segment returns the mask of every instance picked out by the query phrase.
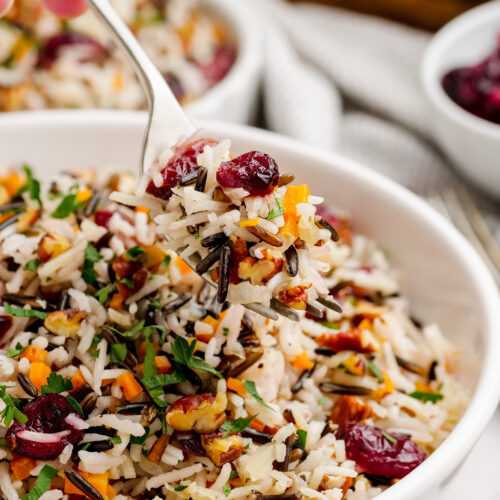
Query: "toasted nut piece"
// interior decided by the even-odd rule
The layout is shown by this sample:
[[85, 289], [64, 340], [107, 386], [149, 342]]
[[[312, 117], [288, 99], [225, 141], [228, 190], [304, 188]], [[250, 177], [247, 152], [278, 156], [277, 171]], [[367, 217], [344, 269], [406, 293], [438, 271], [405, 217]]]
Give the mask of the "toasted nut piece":
[[321, 335], [315, 339], [318, 344], [328, 348], [335, 352], [349, 350], [362, 353], [372, 353], [378, 351], [379, 347], [378, 343], [371, 333], [371, 332], [367, 330], [354, 329], [348, 331], [333, 333], [328, 332]]
[[201, 437], [201, 442], [204, 449], [215, 465], [219, 467], [226, 463], [233, 461], [241, 455], [243, 451], [243, 441], [240, 435], [234, 434], [224, 437], [227, 431], [222, 430], [211, 434], [203, 434]]
[[278, 294], [278, 300], [284, 304], [294, 309], [302, 310], [306, 310], [307, 294], [305, 291], [308, 287], [301, 285], [295, 287], [280, 291]]
[[169, 437], [163, 433], [155, 442], [150, 449], [147, 455], [148, 460], [156, 464], [159, 464], [162, 456], [167, 446], [169, 441]]
[[4, 205], [8, 203], [10, 200], [10, 196], [5, 186], [1, 185], [0, 186], [0, 205]]
[[27, 231], [31, 226], [35, 223], [39, 216], [39, 210], [34, 208], [29, 208], [25, 213], [21, 215], [17, 221], [17, 227], [18, 231], [23, 232]]
[[182, 397], [171, 406], [166, 414], [166, 423], [178, 431], [189, 431], [193, 430], [199, 433], [211, 433], [218, 429], [224, 422], [226, 418], [225, 412], [227, 404], [227, 399], [225, 394], [221, 393], [207, 393], [203, 394], [193, 394]]
[[264, 259], [258, 260], [251, 257], [247, 257], [239, 263], [238, 274], [241, 279], [250, 279], [252, 285], [261, 285], [266, 283], [276, 274], [282, 269], [283, 263], [283, 259]]
[[330, 417], [330, 422], [343, 426], [351, 422], [359, 422], [372, 417], [376, 415], [374, 413], [369, 405], [362, 402], [358, 397], [349, 395], [343, 395], [338, 399], [333, 408]]
[[47, 315], [44, 321], [44, 326], [51, 332], [57, 335], [62, 335], [68, 337], [73, 338], [78, 334], [81, 324], [87, 317], [87, 313], [76, 308], [59, 311], [55, 311]]
[[145, 248], [147, 251], [148, 258], [147, 261], [144, 265], [149, 269], [156, 267], [161, 264], [164, 260], [166, 255], [165, 251], [160, 248], [156, 246], [146, 246]]
[[39, 257], [42, 262], [46, 262], [51, 259], [56, 257], [61, 254], [67, 251], [70, 247], [70, 243], [65, 237], [58, 233], [48, 233], [41, 239], [38, 245], [37, 252]]

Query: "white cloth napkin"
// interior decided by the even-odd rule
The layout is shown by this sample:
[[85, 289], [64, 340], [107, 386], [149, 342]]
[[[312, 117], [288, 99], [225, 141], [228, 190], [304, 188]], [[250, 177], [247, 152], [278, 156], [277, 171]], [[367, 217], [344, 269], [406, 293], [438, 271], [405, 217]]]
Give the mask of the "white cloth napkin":
[[[265, 31], [264, 109], [266, 125], [273, 130], [343, 154], [388, 176], [423, 196], [430, 196], [436, 191], [457, 180], [457, 176], [436, 149], [429, 134], [425, 98], [420, 87], [419, 76], [420, 61], [430, 37], [428, 33], [370, 16], [356, 14], [340, 9], [308, 4], [290, 4], [280, 0], [250, 0], [262, 19], [267, 19]], [[486, 217], [496, 234], [500, 239], [500, 222], [494, 204], [479, 196]]]

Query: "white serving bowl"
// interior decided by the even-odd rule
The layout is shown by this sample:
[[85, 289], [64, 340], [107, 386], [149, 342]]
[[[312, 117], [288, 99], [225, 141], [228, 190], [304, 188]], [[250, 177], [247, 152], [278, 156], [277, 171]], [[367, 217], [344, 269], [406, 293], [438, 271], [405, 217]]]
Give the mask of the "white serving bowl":
[[461, 172], [476, 185], [495, 197], [500, 197], [500, 126], [478, 117], [468, 112], [451, 100], [442, 88], [441, 79], [448, 71], [457, 67], [476, 64], [490, 54], [496, 46], [497, 37], [500, 33], [500, 1], [492, 1], [469, 11], [450, 22], [434, 36], [428, 47], [421, 66], [421, 78], [424, 90], [430, 105], [430, 125], [432, 134], [443, 151]]
[[[413, 500], [439, 487], [456, 469], [466, 456], [493, 414], [500, 395], [500, 339], [498, 332], [500, 302], [495, 284], [479, 257], [464, 238], [442, 217], [416, 196], [392, 181], [349, 160], [268, 132], [246, 127], [207, 121], [202, 123], [209, 137], [231, 139], [233, 155], [256, 149], [267, 152], [276, 159], [282, 171], [295, 174], [297, 182], [308, 182], [312, 192], [324, 196], [329, 204], [348, 211], [356, 230], [377, 240], [387, 252], [392, 262], [401, 270], [404, 290], [411, 302], [412, 313], [426, 322], [437, 322], [446, 334], [464, 354], [458, 376], [472, 394], [471, 404], [455, 429], [438, 450], [413, 472], [381, 495], [380, 500]], [[26, 162], [31, 165], [40, 177], [63, 169], [97, 167], [110, 163], [120, 164], [134, 172], [137, 168], [145, 121], [135, 113], [91, 112], [52, 112], [4, 117], [0, 122], [0, 167]]]
[[185, 106], [186, 112], [193, 116], [216, 119], [242, 124], [249, 123], [255, 118], [259, 93], [263, 51], [261, 24], [250, 7], [248, 2], [244, 0], [203, 0], [203, 4], [212, 9], [224, 20], [229, 28], [234, 34], [237, 46], [237, 57], [233, 66], [225, 77], [197, 99]]

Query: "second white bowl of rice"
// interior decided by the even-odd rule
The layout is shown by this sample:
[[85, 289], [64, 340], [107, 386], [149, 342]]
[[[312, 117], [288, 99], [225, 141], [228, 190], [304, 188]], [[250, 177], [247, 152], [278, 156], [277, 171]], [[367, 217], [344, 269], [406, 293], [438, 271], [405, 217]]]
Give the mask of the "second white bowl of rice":
[[[389, 260], [400, 273], [402, 293], [409, 299], [411, 315], [427, 323], [436, 323], [447, 338], [461, 354], [454, 374], [470, 396], [470, 401], [464, 413], [445, 441], [418, 468], [378, 496], [382, 500], [437, 498], [442, 485], [457, 469], [479, 437], [496, 408], [500, 395], [500, 339], [497, 334], [500, 305], [497, 288], [479, 257], [465, 239], [444, 219], [419, 198], [390, 180], [345, 158], [330, 154], [277, 135], [251, 128], [206, 121], [201, 123], [207, 137], [230, 140], [233, 154], [254, 150], [264, 151], [274, 158], [284, 173], [293, 173], [298, 182], [307, 182], [313, 193], [323, 197], [328, 205], [341, 211], [349, 217], [355, 230], [376, 241]], [[0, 167], [4, 169], [28, 163], [41, 180], [62, 170], [119, 165], [137, 174], [142, 136], [145, 124], [144, 117], [132, 112], [118, 114], [102, 111], [71, 113], [57, 112], [5, 117], [0, 123]], [[347, 499], [370, 498], [354, 492]]]

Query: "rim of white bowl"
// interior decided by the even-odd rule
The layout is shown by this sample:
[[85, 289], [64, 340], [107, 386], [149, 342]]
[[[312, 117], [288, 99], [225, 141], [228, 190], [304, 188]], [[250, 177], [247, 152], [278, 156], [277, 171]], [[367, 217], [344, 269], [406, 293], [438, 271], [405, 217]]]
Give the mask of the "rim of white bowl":
[[435, 34], [429, 43], [422, 60], [420, 71], [420, 77], [423, 88], [432, 102], [437, 107], [450, 118], [472, 131], [477, 132], [498, 140], [500, 136], [500, 125], [494, 124], [467, 111], [454, 102], [445, 92], [441, 83], [440, 64], [443, 58], [443, 52], [455, 40], [467, 36], [470, 30], [482, 25], [494, 13], [498, 15], [500, 22], [500, 0], [493, 0], [465, 12], [448, 23]]
[[[238, 83], [254, 77], [260, 72], [262, 65], [262, 49], [263, 33], [255, 14], [244, 0], [202, 0], [202, 4], [206, 4], [207, 10], [213, 10], [228, 25], [229, 31], [234, 34], [237, 44], [236, 59], [226, 75], [203, 93], [183, 107], [187, 114], [194, 116], [210, 113], [217, 103], [222, 101], [226, 95], [231, 94], [231, 89], [239, 87]], [[147, 110], [100, 109], [102, 108], [84, 109], [58, 109], [24, 110], [0, 112], [2, 119], [7, 115], [13, 116], [36, 112], [53, 113], [64, 111], [96, 111], [143, 114]]]
[[[435, 452], [410, 474], [377, 497], [381, 500], [398, 500], [418, 497], [424, 484], [428, 491], [441, 483], [460, 465], [480, 436], [496, 409], [500, 396], [500, 336], [496, 331], [499, 322], [500, 296], [494, 280], [479, 256], [468, 241], [439, 213], [419, 197], [394, 181], [347, 158], [272, 132], [243, 125], [230, 124], [206, 119], [199, 119], [201, 126], [216, 135], [255, 141], [262, 149], [277, 147], [290, 152], [308, 156], [313, 161], [328, 163], [344, 175], [349, 176], [361, 184], [369, 185], [410, 208], [450, 242], [460, 257], [473, 272], [480, 297], [487, 331], [484, 360], [477, 386], [466, 411], [447, 439], [439, 446]], [[43, 127], [44, 135], [60, 127], [81, 126], [86, 123], [89, 128], [96, 124], [125, 129], [132, 127], [145, 128], [146, 115], [126, 111], [119, 113], [103, 110], [86, 110], [78, 111], [57, 110], [53, 111], [10, 115], [0, 121], [0, 135], [3, 127], [18, 127], [21, 134], [24, 127]]]

